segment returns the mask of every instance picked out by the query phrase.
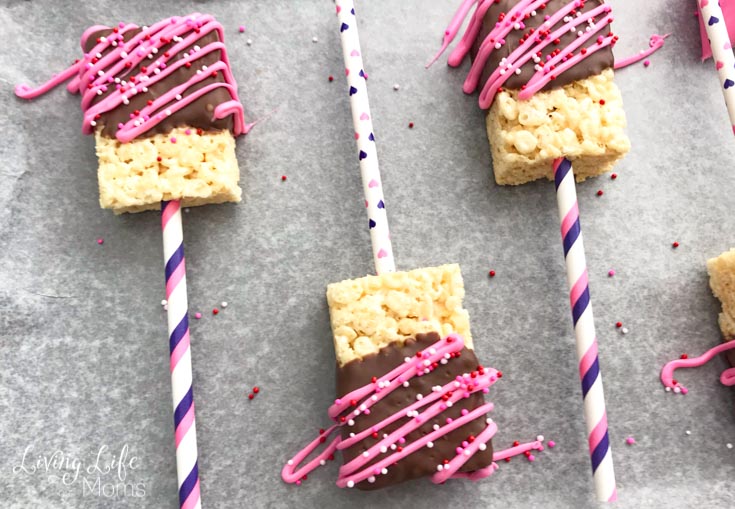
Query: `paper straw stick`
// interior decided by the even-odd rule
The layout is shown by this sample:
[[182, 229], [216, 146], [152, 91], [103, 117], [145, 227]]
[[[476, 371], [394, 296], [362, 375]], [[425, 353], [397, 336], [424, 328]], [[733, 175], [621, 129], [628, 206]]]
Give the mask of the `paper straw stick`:
[[353, 120], [354, 134], [357, 144], [357, 153], [361, 174], [376, 273], [381, 274], [396, 271], [395, 267], [379, 168], [374, 134], [367, 90], [367, 80], [363, 64], [353, 0], [337, 0], [336, 7], [348, 87], [347, 92], [349, 96]]
[[735, 135], [735, 58], [725, 22], [724, 15], [720, 6], [718, 0], [698, 0], [701, 15], [710, 43], [716, 67], [719, 75], [723, 93], [733, 132]]
[[570, 301], [575, 332], [577, 354], [584, 401], [584, 411], [596, 493], [598, 501], [615, 501], [617, 497], [612, 455], [609, 440], [605, 401], [598, 357], [598, 348], [588, 281], [588, 274], [580, 223], [574, 175], [571, 162], [566, 159], [557, 159], [554, 163], [554, 171], [558, 206], [570, 294]]
[[177, 473], [179, 489], [179, 503], [181, 509], [201, 509], [195, 418], [192, 384], [192, 372], [184, 250], [181, 211], [179, 201], [164, 201], [161, 205], [161, 219], [165, 268], [168, 326], [170, 346], [170, 364], [174, 415]]

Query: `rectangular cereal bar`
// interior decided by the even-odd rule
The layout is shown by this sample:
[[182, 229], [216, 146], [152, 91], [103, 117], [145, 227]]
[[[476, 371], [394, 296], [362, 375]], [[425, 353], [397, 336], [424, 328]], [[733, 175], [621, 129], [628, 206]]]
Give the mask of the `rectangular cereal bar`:
[[[463, 374], [484, 372], [474, 353], [470, 334], [468, 313], [462, 306], [464, 287], [459, 265], [451, 265], [371, 276], [330, 284], [327, 291], [338, 368], [336, 393], [341, 397], [376, 380], [422, 351], [429, 351], [447, 336], [457, 334], [465, 340], [463, 350], [445, 360], [422, 376], [412, 378], [371, 407], [371, 412], [361, 415], [343, 429], [343, 440], [370, 428], [411, 403], [417, 401]], [[374, 489], [416, 478], [436, 474], [438, 465], [456, 456], [456, 448], [482, 433], [487, 424], [483, 415], [447, 433], [428, 447], [424, 447], [387, 468], [387, 473], [357, 484], [360, 489]], [[482, 392], [474, 392], [434, 418], [423, 423], [405, 437], [405, 446], [485, 403]], [[348, 464], [404, 422], [400, 420], [357, 443], [343, 450], [344, 463]], [[493, 458], [492, 445], [490, 441], [467, 460], [458, 472], [473, 472], [491, 467]]]

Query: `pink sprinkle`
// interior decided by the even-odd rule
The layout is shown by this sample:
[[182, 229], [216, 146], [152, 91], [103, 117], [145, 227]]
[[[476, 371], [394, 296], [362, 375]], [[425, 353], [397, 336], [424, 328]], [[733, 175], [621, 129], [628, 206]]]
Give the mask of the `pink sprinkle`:
[[104, 239], [102, 238], [98, 238], [97, 241], [98, 245], [102, 245], [104, 243]]
[[469, 446], [469, 443], [467, 441], [463, 441], [462, 443], [462, 447], [465, 448]]
[[118, 129], [122, 129], [124, 126], [124, 124], [120, 123], [118, 125]]
[[612, 269], [608, 271], [608, 276], [610, 277], [614, 277], [616, 273], [615, 270]]
[[530, 462], [534, 462], [535, 460], [535, 456], [532, 454], [528, 456], [528, 461]]
[[245, 31], [245, 26], [241, 25], [238, 29], [240, 33], [244, 33]]
[[681, 394], [686, 395], [688, 393], [688, 389], [684, 387], [679, 388], [681, 389]]
[[635, 439], [631, 436], [629, 436], [628, 438], [627, 436], [626, 442], [628, 445], [632, 445], [636, 443]]
[[551, 440], [549, 440], [548, 443], [548, 447], [550, 448], [554, 448], [556, 445], [555, 441]]
[[399, 437], [398, 443], [403, 444], [407, 441], [404, 439], [406, 438], [402, 437], [400, 439]]
[[375, 475], [379, 475], [381, 472], [382, 471], [378, 468], [377, 468], [373, 470], [373, 472]]
[[190, 135], [191, 134], [191, 130], [190, 129], [186, 129], [185, 132], [186, 135]]
[[461, 414], [462, 416], [466, 416], [469, 413], [467, 409], [465, 408], [466, 409], [462, 409]]
[[202, 315], [200, 312], [196, 312], [195, 314], [195, 318], [197, 319], [201, 319]]
[[649, 61], [651, 60], [646, 59], [643, 63], [645, 67], [649, 67], [651, 62]]
[[172, 142], [170, 143], [176, 143], [176, 141], [177, 141], [175, 137], [171, 137], [170, 141]]
[[302, 485], [301, 484], [301, 480], [298, 480], [294, 483], [298, 486]]
[[453, 421], [453, 419], [451, 418], [447, 418], [446, 421], [447, 424], [451, 424]]
[[457, 447], [456, 450], [455, 450], [458, 455], [462, 454], [463, 450], [461, 447]]
[[487, 394], [489, 393], [489, 389], [487, 388], [483, 388], [483, 391], [482, 389], [483, 394]]

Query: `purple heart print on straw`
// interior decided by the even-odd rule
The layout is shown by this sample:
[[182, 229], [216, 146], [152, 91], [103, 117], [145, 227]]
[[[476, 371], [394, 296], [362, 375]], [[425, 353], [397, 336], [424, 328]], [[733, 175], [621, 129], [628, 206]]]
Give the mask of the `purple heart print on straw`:
[[725, 101], [733, 133], [735, 134], [735, 60], [722, 8], [717, 0], [697, 0], [704, 25], [709, 39], [716, 68], [720, 79], [722, 91]]
[[378, 275], [396, 271], [387, 217], [372, 122], [361, 50], [354, 12], [354, 4], [350, 2], [340, 2], [336, 7], [340, 25], [340, 35], [353, 123], [354, 137], [356, 141], [358, 157], [362, 181], [375, 267]]

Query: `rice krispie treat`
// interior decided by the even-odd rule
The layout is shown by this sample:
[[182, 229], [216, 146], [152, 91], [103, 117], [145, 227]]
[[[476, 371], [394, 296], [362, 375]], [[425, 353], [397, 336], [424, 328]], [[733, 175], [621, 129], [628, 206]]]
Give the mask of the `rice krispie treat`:
[[211, 15], [193, 14], [188, 16], [167, 18], [149, 27], [122, 23], [114, 27], [94, 26], [86, 30], [80, 40], [85, 57], [38, 89], [16, 86], [16, 95], [31, 100], [72, 77], [67, 89], [82, 96], [83, 133], [95, 135], [99, 163], [98, 176], [101, 206], [119, 213], [161, 208], [160, 201], [180, 200], [182, 206], [239, 201], [241, 196], [234, 137], [248, 130], [223, 41], [223, 27]]
[[[722, 302], [722, 311], [719, 316], [719, 324], [723, 335], [723, 339], [727, 341], [735, 340], [735, 248], [715, 258], [708, 260], [707, 266], [710, 277], [710, 286], [714, 294]], [[732, 364], [735, 365], [735, 352], [732, 351], [727, 354]]]
[[[553, 179], [553, 161], [564, 156], [573, 162], [577, 181], [609, 171], [630, 149], [630, 142], [624, 131], [626, 124], [621, 95], [613, 80], [614, 59], [611, 49], [618, 38], [610, 32], [611, 8], [601, 0], [480, 0], [462, 40], [449, 58], [449, 65], [458, 66], [469, 53], [474, 61], [463, 87], [466, 94], [480, 89], [480, 106], [487, 111], [486, 124], [496, 182], [500, 184], [517, 185], [541, 178]], [[461, 26], [456, 17], [442, 49], [444, 50]], [[469, 11], [471, 2], [464, 2], [463, 7]]]
[[[427, 352], [425, 360], [418, 359], [422, 370], [427, 366], [438, 368], [405, 382], [370, 408], [369, 412], [344, 428], [342, 434], [343, 442], [371, 428], [410, 403], [418, 401], [465, 373], [477, 378], [480, 370], [485, 373], [472, 349], [468, 313], [462, 306], [464, 288], [459, 265], [451, 265], [359, 278], [329, 285], [327, 292], [337, 360], [337, 393], [341, 398], [400, 366], [408, 359], [414, 360], [418, 351]], [[356, 482], [358, 488], [373, 489], [437, 473], [437, 465], [456, 456], [456, 449], [471, 436], [479, 437], [487, 426], [485, 414], [476, 417], [433, 441], [432, 447], [425, 446], [403, 458], [387, 469], [387, 474], [378, 476], [371, 482]], [[406, 446], [435, 431], [436, 427], [483, 406], [484, 399], [481, 391], [474, 391], [454, 406], [446, 407], [433, 418], [416, 424], [403, 438]], [[345, 466], [360, 460], [363, 454], [403, 423], [398, 421], [342, 450]], [[460, 468], [458, 472], [471, 472], [492, 468], [493, 457], [492, 444], [489, 438], [481, 450], [477, 449]], [[457, 346], [454, 353], [441, 356], [439, 361], [428, 359], [430, 350], [436, 351], [444, 345], [447, 337]]]

